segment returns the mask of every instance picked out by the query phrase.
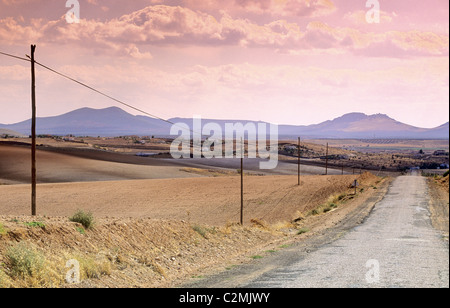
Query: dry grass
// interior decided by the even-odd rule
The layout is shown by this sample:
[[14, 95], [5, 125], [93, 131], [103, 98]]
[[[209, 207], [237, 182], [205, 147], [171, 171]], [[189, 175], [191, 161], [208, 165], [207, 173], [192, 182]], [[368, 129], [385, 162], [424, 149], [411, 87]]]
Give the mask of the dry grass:
[[347, 196], [347, 194], [340, 194], [338, 195], [333, 195], [329, 197], [327, 201], [318, 207], [314, 209], [307, 214], [307, 216], [312, 215], [318, 215], [322, 214], [327, 213], [336, 209]]
[[10, 246], [5, 254], [5, 259], [4, 269], [1, 269], [3, 278], [2, 279], [5, 283], [11, 287], [28, 288], [37, 288], [42, 287], [46, 288], [59, 286], [63, 282], [62, 268], [58, 262], [46, 257], [42, 249], [29, 242], [20, 242]]
[[7, 234], [7, 229], [4, 227], [2, 223], [0, 223], [0, 236], [3, 236]]
[[[68, 222], [67, 218], [51, 218], [45, 221], [47, 229], [28, 227], [21, 220], [1, 217], [7, 221], [6, 226], [10, 230], [6, 236], [0, 238], [0, 288], [12, 287], [27, 288], [71, 287], [65, 281], [66, 275], [71, 268], [65, 268], [68, 260], [77, 260], [80, 266], [81, 287], [159, 287], [180, 277], [190, 277], [195, 269], [204, 268], [222, 262], [227, 257], [240, 255], [250, 248], [254, 249], [280, 237], [256, 228], [248, 228], [231, 224], [227, 227], [220, 228], [203, 225], [191, 225], [184, 222], [168, 222], [149, 220], [113, 220], [106, 222], [100, 219], [95, 228], [81, 235], [76, 229], [76, 224]], [[20, 243], [12, 244], [17, 239]]]
[[66, 274], [70, 268], [66, 268], [66, 261], [73, 259], [78, 261], [80, 265], [80, 279], [98, 279], [103, 276], [111, 274], [114, 266], [105, 256], [101, 256], [97, 254], [89, 254], [83, 255], [79, 253], [70, 253], [61, 249], [48, 249], [40, 247], [31, 240], [26, 240], [11, 244], [4, 249], [4, 253], [0, 255], [4, 259], [0, 264], [0, 288], [57, 288], [65, 285]]

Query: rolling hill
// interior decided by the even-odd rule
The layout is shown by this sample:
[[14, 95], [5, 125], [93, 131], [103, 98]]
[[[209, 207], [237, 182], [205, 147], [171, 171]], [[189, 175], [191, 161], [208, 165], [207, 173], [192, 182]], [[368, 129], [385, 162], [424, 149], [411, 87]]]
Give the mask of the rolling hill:
[[7, 129], [0, 128], [0, 136], [5, 136], [5, 135], [7, 136], [20, 137], [24, 137], [27, 135], [19, 133], [18, 132]]
[[[117, 107], [102, 109], [83, 108], [58, 116], [41, 118], [37, 118], [37, 133], [42, 134], [88, 136], [105, 136], [146, 135], [169, 136], [171, 124], [149, 117], [132, 115]], [[449, 123], [432, 129], [419, 128], [402, 123], [383, 114], [371, 115], [360, 113], [350, 113], [338, 118], [318, 124], [306, 126], [284, 125], [279, 126], [279, 137], [294, 137], [299, 136], [311, 138], [392, 138], [415, 139], [449, 139]], [[6, 129], [15, 131], [25, 135], [29, 135], [31, 120], [9, 125], [0, 125], [0, 129]], [[203, 124], [213, 122], [218, 124], [225, 132], [225, 124], [240, 122], [244, 124], [249, 123], [257, 124], [265, 122], [225, 120], [202, 119]], [[192, 119], [180, 118], [173, 118], [168, 121], [175, 123], [185, 123], [192, 129]]]
[[[78, 136], [113, 136], [136, 135], [150, 135], [154, 134], [165, 133], [170, 129], [170, 125], [152, 118], [143, 116], [135, 116], [128, 113], [117, 107], [110, 107], [112, 108], [100, 109], [83, 108], [59, 116], [42, 118], [37, 118], [37, 134], [66, 135], [72, 134]], [[27, 120], [16, 124], [8, 125], [0, 125], [0, 128], [12, 129], [21, 133], [29, 135], [31, 124], [31, 120]]]

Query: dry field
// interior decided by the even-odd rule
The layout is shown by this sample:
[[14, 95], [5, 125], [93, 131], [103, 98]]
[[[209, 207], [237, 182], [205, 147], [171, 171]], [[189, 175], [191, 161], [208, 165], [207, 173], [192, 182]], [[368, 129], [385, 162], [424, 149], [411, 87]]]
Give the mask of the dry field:
[[[154, 159], [147, 159], [138, 157], [91, 150], [58, 149], [58, 152], [37, 150], [37, 170], [39, 183], [79, 182], [90, 181], [114, 181], [134, 179], [177, 178], [195, 177], [196, 176], [179, 170], [179, 167], [169, 165], [163, 161]], [[30, 148], [17, 146], [4, 146], [0, 145], [0, 183], [6, 184], [29, 183], [31, 166], [30, 157]]]
[[[37, 194], [38, 214], [49, 216], [69, 216], [79, 209], [93, 212], [96, 217], [123, 217], [182, 220], [217, 226], [222, 226], [230, 222], [238, 222], [240, 213], [240, 177], [218, 177], [216, 178], [206, 178], [141, 180], [98, 182], [43, 184], [38, 185]], [[279, 176], [249, 177], [245, 178], [244, 194], [245, 204], [245, 219], [247, 223], [252, 219], [260, 219], [271, 223], [292, 221], [297, 211], [305, 213], [327, 201], [330, 196], [346, 192], [356, 176], [349, 175], [345, 176], [310, 176], [304, 178], [302, 186], [296, 186], [296, 176]], [[7, 215], [26, 215], [30, 213], [29, 204], [31, 191], [29, 185], [2, 185], [0, 189], [0, 213]], [[376, 185], [377, 177], [370, 177], [362, 184], [367, 185]]]
[[[223, 270], [283, 248], [290, 243], [320, 234], [337, 224], [377, 192], [387, 188], [389, 180], [377, 178], [367, 173], [361, 176], [357, 196], [353, 196], [353, 189], [347, 188], [353, 176], [307, 176], [300, 188], [291, 183], [297, 179], [291, 176], [273, 177], [249, 177], [247, 187], [250, 192], [246, 194], [246, 226], [242, 227], [236, 224], [238, 214], [239, 200], [233, 196], [238, 190], [235, 177], [202, 178], [198, 179], [151, 180], [85, 183], [43, 184], [38, 186], [39, 217], [20, 216], [21, 212], [26, 214], [29, 203], [29, 187], [22, 185], [0, 186], [0, 261], [0, 287], [173, 287], [191, 278], [200, 279], [204, 273]], [[93, 229], [85, 230], [80, 224], [69, 222], [68, 217], [79, 207], [93, 212], [96, 221]], [[80, 262], [82, 283], [78, 285], [65, 285], [66, 261], [75, 259]], [[41, 260], [30, 264], [31, 272], [18, 276], [14, 271], [15, 266], [11, 261], [11, 251], [19, 253], [32, 261]]]
[[359, 139], [326, 140], [319, 139], [306, 140], [310, 143], [325, 145], [328, 142], [332, 147], [352, 149], [358, 149], [364, 151], [372, 150], [377, 151], [393, 151], [397, 152], [402, 151], [414, 151], [416, 152], [421, 149], [427, 152], [433, 152], [437, 150], [449, 150], [449, 140], [427, 140], [395, 139], [375, 139], [371, 140]]

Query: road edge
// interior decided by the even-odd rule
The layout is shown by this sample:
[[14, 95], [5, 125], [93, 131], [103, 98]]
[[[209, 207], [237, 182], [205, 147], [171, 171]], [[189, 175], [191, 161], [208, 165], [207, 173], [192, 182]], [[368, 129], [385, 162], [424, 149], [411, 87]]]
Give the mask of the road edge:
[[[336, 225], [318, 233], [313, 232], [306, 237], [294, 238], [288, 240], [282, 245], [283, 249], [269, 254], [265, 254], [264, 258], [248, 262], [226, 269], [212, 269], [200, 279], [192, 279], [178, 283], [175, 287], [178, 288], [243, 288], [258, 277], [278, 267], [286, 267], [313, 252], [324, 246], [334, 242], [342, 237], [356, 227], [364, 223], [373, 211], [378, 203], [382, 201], [390, 188], [394, 178], [384, 178], [376, 192], [355, 209], [339, 221]], [[265, 253], [269, 249], [275, 247], [265, 247]]]

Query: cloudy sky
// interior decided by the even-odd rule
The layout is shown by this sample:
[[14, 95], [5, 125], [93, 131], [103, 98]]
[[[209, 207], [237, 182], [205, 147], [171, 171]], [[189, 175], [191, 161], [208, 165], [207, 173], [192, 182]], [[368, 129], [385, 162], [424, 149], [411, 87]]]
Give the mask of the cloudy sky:
[[[380, 23], [368, 23], [366, 0], [79, 0], [80, 22], [69, 24], [66, 19], [66, 0], [0, 0], [0, 51], [22, 56], [30, 53], [30, 44], [37, 44], [36, 60], [78, 79], [132, 105], [164, 118], [201, 116], [205, 118], [260, 120], [281, 124], [315, 124], [350, 112], [383, 113], [403, 122], [420, 127], [435, 127], [449, 121], [449, 2], [445, 0], [379, 0]], [[53, 116], [84, 107], [100, 108], [119, 105], [38, 67], [37, 74], [38, 116]], [[30, 64], [0, 55], [0, 123], [7, 124], [30, 118]]]

